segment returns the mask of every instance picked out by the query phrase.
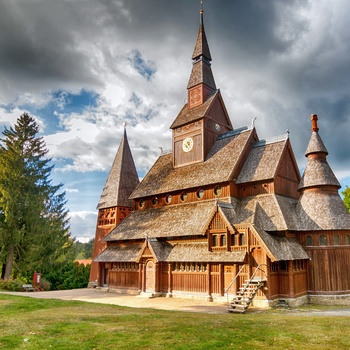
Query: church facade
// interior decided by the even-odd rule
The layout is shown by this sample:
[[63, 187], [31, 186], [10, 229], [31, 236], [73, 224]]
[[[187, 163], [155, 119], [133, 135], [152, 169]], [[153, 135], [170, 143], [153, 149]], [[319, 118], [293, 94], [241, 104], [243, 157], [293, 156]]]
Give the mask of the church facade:
[[238, 128], [233, 128], [220, 92], [217, 88], [211, 68], [211, 56], [203, 24], [203, 12], [201, 9], [199, 30], [192, 58], [193, 64], [187, 88], [189, 98], [171, 125], [172, 135], [172, 152], [162, 153], [140, 183], [125, 131], [118, 151], [99, 202], [94, 254], [90, 283], [111, 290], [156, 296], [205, 298], [209, 300], [226, 298], [239, 300], [236, 304], [242, 304], [248, 290], [255, 290], [247, 296], [258, 305], [270, 305], [282, 301], [293, 305], [307, 302], [311, 296], [319, 299], [336, 296], [345, 300], [350, 293], [350, 217], [338, 193], [340, 185], [327, 161], [328, 152], [319, 134], [316, 115], [311, 115], [311, 136], [305, 155], [308, 161], [304, 174], [300, 176], [288, 133], [269, 139], [259, 139], [254, 124]]

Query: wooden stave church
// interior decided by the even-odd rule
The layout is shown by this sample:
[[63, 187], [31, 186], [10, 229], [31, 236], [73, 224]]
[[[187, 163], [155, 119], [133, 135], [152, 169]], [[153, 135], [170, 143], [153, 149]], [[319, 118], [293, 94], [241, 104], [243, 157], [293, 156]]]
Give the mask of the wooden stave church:
[[173, 145], [172, 152], [162, 153], [140, 184], [125, 130], [124, 134], [97, 207], [98, 211], [94, 253], [89, 285], [101, 287], [114, 291], [174, 297], [192, 297], [221, 300], [228, 294], [237, 295], [247, 279], [254, 275], [261, 277], [262, 287], [255, 296], [254, 303], [261, 306], [272, 305], [282, 300], [291, 306], [306, 303], [312, 298], [320, 302], [335, 298], [348, 302], [350, 290], [350, 217], [338, 193], [340, 186], [326, 159], [328, 152], [318, 132], [317, 115], [311, 115], [311, 137], [305, 155], [309, 159], [303, 175], [300, 176], [288, 134], [265, 140], [259, 140], [254, 124], [237, 129], [233, 128], [220, 92], [216, 87], [211, 68], [211, 56], [203, 24], [203, 11], [201, 8], [199, 30], [192, 58], [193, 66], [188, 85], [188, 100], [171, 126]]

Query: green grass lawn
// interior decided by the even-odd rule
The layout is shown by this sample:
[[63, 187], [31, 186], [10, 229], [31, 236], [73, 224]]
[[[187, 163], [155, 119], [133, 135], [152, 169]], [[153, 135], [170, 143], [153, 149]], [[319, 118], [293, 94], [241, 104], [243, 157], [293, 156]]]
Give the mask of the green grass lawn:
[[282, 310], [277, 310], [239, 315], [227, 313], [219, 315], [196, 313], [127, 308], [113, 305], [42, 299], [34, 299], [20, 296], [0, 295], [0, 349], [77, 349], [81, 350], [120, 349], [263, 349], [293, 349], [297, 350], [308, 349], [322, 350], [327, 349], [350, 349], [350, 317], [334, 317], [293, 315]]

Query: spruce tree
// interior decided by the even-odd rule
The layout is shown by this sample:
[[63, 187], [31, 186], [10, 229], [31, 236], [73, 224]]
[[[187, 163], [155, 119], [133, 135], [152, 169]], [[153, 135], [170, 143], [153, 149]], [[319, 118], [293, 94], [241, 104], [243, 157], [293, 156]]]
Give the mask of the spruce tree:
[[3, 265], [2, 276], [5, 280], [18, 275], [29, 276], [36, 270], [46, 270], [52, 268], [54, 264], [63, 259], [73, 243], [69, 233], [68, 213], [65, 207], [65, 193], [60, 191], [64, 184], [52, 185], [50, 177], [52, 169], [51, 159], [47, 157], [48, 151], [42, 137], [38, 137], [39, 127], [34, 118], [25, 113], [18, 118], [14, 127], [6, 128], [3, 132], [4, 138], [0, 140], [0, 261]]

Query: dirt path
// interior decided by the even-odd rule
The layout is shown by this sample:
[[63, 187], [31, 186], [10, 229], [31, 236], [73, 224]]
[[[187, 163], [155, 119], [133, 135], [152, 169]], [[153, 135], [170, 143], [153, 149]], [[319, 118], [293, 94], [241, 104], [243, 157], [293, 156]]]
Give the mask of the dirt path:
[[[151, 298], [127, 294], [111, 293], [95, 289], [75, 289], [73, 290], [50, 291], [42, 292], [0, 292], [0, 294], [6, 294], [24, 296], [35, 298], [48, 299], [75, 300], [79, 301], [99, 303], [115, 305], [138, 308], [145, 308], [182, 311], [207, 313], [214, 314], [220, 314], [227, 313], [227, 306], [225, 302], [210, 302], [202, 300], [177, 298], [167, 298], [163, 297]], [[342, 316], [350, 317], [350, 307], [345, 306], [341, 307], [313, 308], [312, 306], [309, 308], [291, 309], [289, 308], [276, 310], [276, 314], [281, 312], [290, 314], [292, 316], [325, 316], [329, 317]], [[250, 308], [247, 313], [265, 312], [261, 310]]]

